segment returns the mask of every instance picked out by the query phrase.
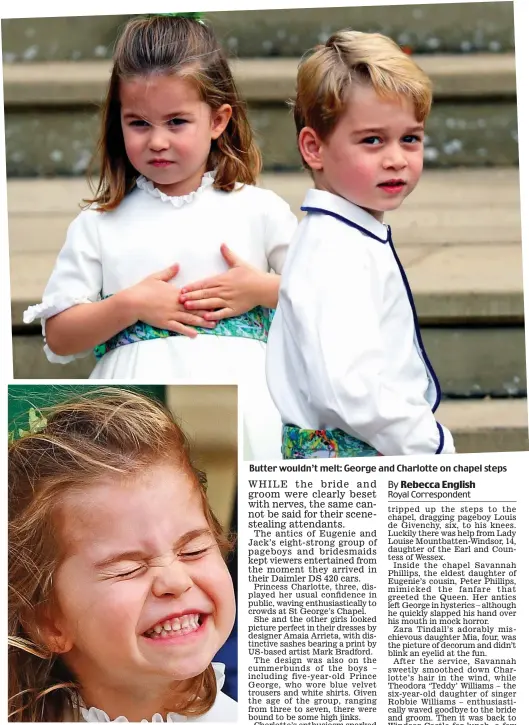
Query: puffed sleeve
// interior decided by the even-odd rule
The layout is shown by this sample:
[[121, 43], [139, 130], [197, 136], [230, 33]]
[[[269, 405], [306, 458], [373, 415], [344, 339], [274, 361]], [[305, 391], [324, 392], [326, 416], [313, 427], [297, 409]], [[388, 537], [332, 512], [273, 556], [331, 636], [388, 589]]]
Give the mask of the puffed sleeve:
[[269, 268], [278, 274], [281, 274], [288, 247], [296, 230], [298, 221], [296, 217], [291, 210], [289, 205], [283, 199], [273, 192], [269, 191], [269, 197], [266, 214], [265, 239], [265, 246], [266, 256], [268, 260]]
[[330, 428], [339, 428], [353, 436], [362, 439], [384, 455], [454, 453], [452, 434], [437, 423], [428, 402], [419, 394], [412, 398], [404, 395], [384, 374], [385, 367], [392, 362], [385, 359], [379, 323], [382, 312], [382, 282], [379, 270], [367, 251], [350, 245], [347, 258], [342, 248], [339, 265], [334, 255], [319, 253], [311, 262], [304, 285], [298, 287], [295, 299], [280, 291], [280, 305], [288, 321], [289, 332], [296, 337], [294, 344], [300, 352], [308, 383], [308, 394], [312, 407], [319, 412]]
[[[42, 303], [29, 307], [24, 313], [24, 322], [28, 324], [40, 318], [42, 322], [42, 329], [45, 342], [45, 324], [46, 320], [76, 305], [97, 301], [101, 298], [102, 280], [102, 272], [100, 248], [97, 225], [98, 212], [94, 210], [85, 210], [79, 214], [69, 226], [65, 243], [58, 256], [52, 273], [44, 291]], [[46, 343], [44, 348], [48, 361], [56, 363], [68, 363], [76, 358], [88, 355], [91, 350], [68, 356], [55, 355]]]

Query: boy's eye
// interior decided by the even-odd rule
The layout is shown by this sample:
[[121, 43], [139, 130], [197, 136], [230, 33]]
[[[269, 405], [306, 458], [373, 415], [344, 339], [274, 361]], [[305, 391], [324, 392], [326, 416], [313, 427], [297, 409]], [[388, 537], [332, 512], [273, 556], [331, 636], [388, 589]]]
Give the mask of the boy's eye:
[[421, 137], [417, 135], [411, 134], [412, 135], [407, 135], [403, 137], [402, 141], [405, 143], [410, 143], [412, 144], [419, 143], [423, 140], [422, 139]]
[[380, 137], [374, 136], [370, 136], [372, 137], [367, 137], [362, 140], [362, 143], [370, 145], [377, 145], [381, 143], [382, 143], [382, 139]]

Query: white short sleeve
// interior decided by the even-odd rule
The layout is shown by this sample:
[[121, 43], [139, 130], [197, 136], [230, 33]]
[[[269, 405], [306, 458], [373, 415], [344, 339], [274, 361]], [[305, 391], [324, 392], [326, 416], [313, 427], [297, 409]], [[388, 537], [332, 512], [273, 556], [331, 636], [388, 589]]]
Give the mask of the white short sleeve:
[[274, 270], [277, 274], [281, 274], [287, 251], [296, 230], [298, 222], [296, 217], [291, 210], [289, 205], [283, 199], [273, 192], [270, 191], [266, 216], [265, 239], [265, 249], [270, 269]]
[[[42, 303], [28, 308], [24, 313], [24, 323], [30, 323], [39, 317], [42, 321], [43, 334], [45, 338], [45, 321], [75, 305], [98, 301], [101, 297], [102, 281], [102, 270], [100, 248], [97, 226], [97, 219], [100, 212], [93, 210], [85, 210], [69, 225], [65, 243], [58, 256], [53, 271], [44, 291]], [[85, 357], [91, 350], [71, 356], [56, 356], [45, 343], [44, 350], [49, 361], [59, 363], [67, 363], [78, 357]]]

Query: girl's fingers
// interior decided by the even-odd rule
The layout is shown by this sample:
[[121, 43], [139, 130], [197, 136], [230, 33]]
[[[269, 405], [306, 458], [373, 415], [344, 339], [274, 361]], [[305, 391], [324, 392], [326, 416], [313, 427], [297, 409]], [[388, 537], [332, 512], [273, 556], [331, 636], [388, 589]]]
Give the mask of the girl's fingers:
[[202, 289], [188, 292], [185, 293], [181, 292], [180, 300], [183, 302], [190, 300], [199, 300], [213, 297], [218, 296], [220, 291], [218, 286], [212, 287], [209, 286]]
[[202, 327], [213, 328], [215, 327], [215, 323], [207, 320], [202, 316], [194, 315], [186, 313], [178, 313], [178, 321], [182, 323], [182, 324]]
[[235, 316], [235, 310], [226, 307], [221, 309], [213, 311], [214, 312], [207, 313], [206, 320], [214, 320], [216, 321]]
[[203, 280], [199, 280], [193, 283], [188, 284], [181, 288], [181, 294], [186, 296], [192, 293], [203, 291], [210, 289], [217, 289], [219, 281], [219, 276], [208, 278]]
[[177, 321], [173, 320], [167, 323], [166, 329], [176, 332], [188, 337], [192, 338], [196, 337], [198, 333], [193, 327], [189, 327]]
[[187, 301], [183, 304], [186, 310], [214, 310], [218, 308], [222, 308], [226, 306], [226, 301], [218, 297], [214, 297], [201, 300], [191, 301]]

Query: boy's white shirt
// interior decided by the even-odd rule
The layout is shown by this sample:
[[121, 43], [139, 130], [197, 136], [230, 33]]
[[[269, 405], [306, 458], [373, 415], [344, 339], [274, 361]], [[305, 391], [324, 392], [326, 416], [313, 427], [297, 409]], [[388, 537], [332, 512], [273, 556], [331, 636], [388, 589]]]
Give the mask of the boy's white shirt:
[[299, 226], [289, 250], [282, 275], [278, 307], [270, 331], [267, 348], [267, 379], [272, 396], [284, 423], [307, 429], [339, 429], [368, 443], [384, 455], [432, 453], [454, 453], [451, 433], [437, 423], [433, 412], [439, 403], [440, 390], [432, 369], [422, 350], [414, 316], [414, 311], [391, 239], [389, 228], [362, 209], [340, 197], [325, 191], [310, 189], [301, 208], [321, 210], [308, 213]]

